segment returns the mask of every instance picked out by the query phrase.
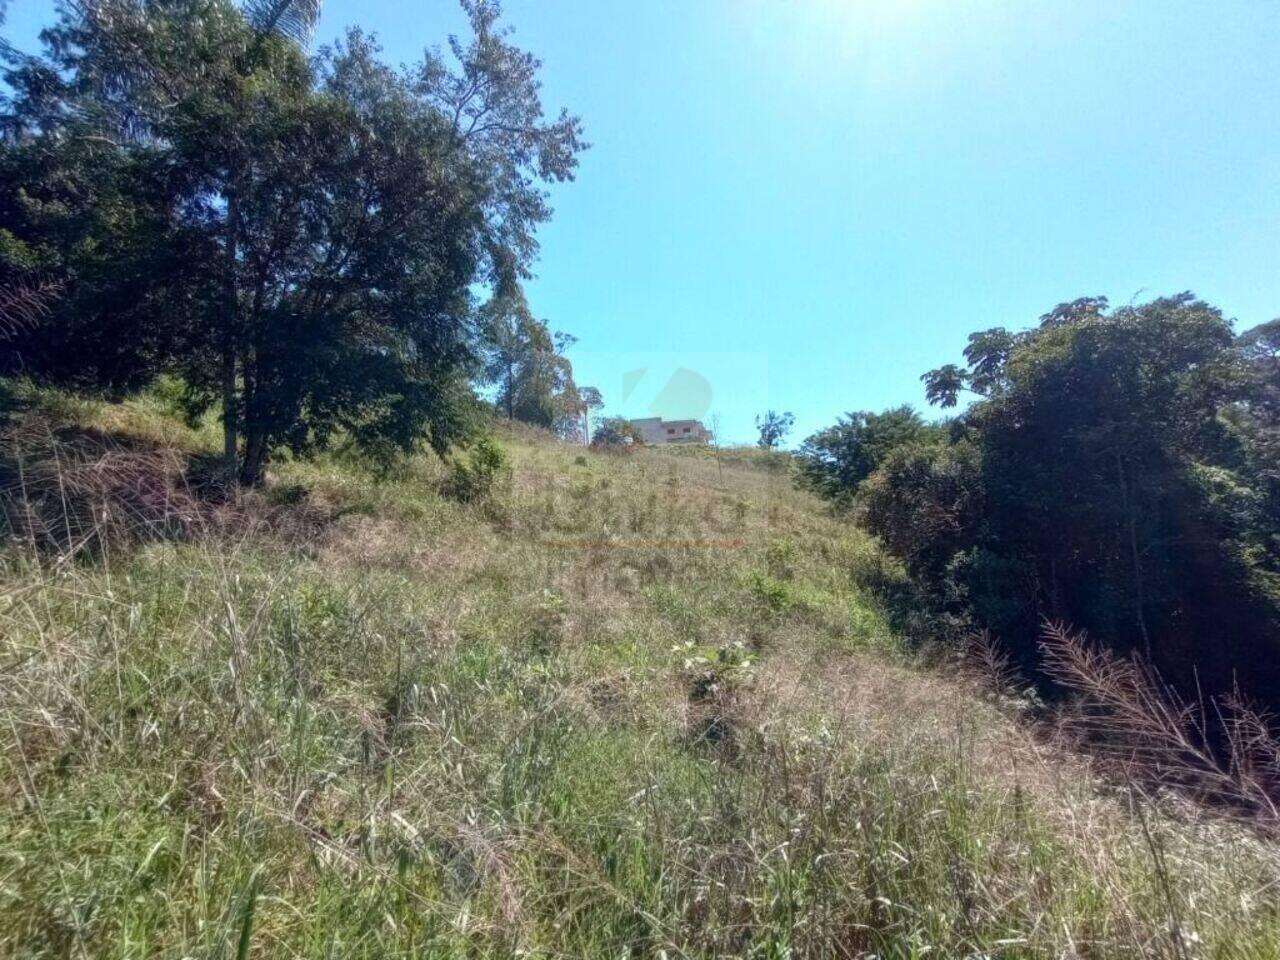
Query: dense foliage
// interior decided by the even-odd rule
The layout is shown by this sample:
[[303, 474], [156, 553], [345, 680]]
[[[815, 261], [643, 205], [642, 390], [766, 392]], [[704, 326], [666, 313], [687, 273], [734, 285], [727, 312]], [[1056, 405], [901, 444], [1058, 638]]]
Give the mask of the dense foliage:
[[1099, 297], [1063, 304], [1026, 331], [988, 330], [971, 335], [964, 365], [949, 365], [924, 376], [930, 400], [951, 407], [965, 390], [977, 399], [948, 429], [927, 428], [905, 410], [852, 418], [808, 440], [800, 478], [835, 501], [856, 497], [864, 523], [903, 561], [938, 616], [991, 629], [1030, 663], [1042, 618], [1071, 622], [1116, 651], [1141, 653], [1172, 682], [1218, 694], [1241, 685], [1256, 696], [1273, 696], [1280, 673], [1275, 665], [1280, 646], [1280, 500], [1277, 496], [1277, 323], [1237, 336], [1220, 311], [1186, 293], [1112, 311]]
[[497, 388], [496, 405], [508, 418], [563, 432], [578, 433], [583, 406], [573, 376], [572, 366], [564, 352], [575, 341], [572, 336], [552, 330], [547, 322], [534, 317], [520, 291], [516, 289], [493, 298], [479, 310], [480, 349], [483, 362], [483, 380]]
[[797, 459], [797, 473], [799, 484], [828, 499], [847, 506], [862, 482], [870, 476], [896, 447], [922, 443], [943, 437], [940, 428], [930, 426], [908, 405], [878, 413], [859, 411], [840, 418], [836, 424], [807, 438], [800, 448]]
[[163, 372], [181, 373], [191, 414], [222, 404], [225, 456], [245, 483], [258, 483], [271, 452], [282, 447], [302, 456], [327, 445], [338, 430], [373, 452], [409, 448], [424, 439], [439, 451], [467, 433], [476, 351], [474, 291], [479, 283], [506, 290], [519, 283], [536, 251], [534, 228], [551, 214], [540, 184], [571, 177], [581, 145], [576, 118], [542, 119], [535, 59], [507, 43], [495, 3], [467, 0], [474, 40], [451, 40], [455, 66], [433, 54], [404, 74], [382, 65], [375, 42], [356, 31], [311, 59], [301, 47], [318, 12], [314, 3], [252, 3], [240, 10], [224, 0], [99, 0], [65, 7], [40, 60], [10, 54], [0, 164], [0, 281], [7, 291], [38, 277], [66, 288], [43, 322], [12, 326], [3, 348], [3, 369], [47, 380], [119, 391], [135, 390]]
[[622, 417], [607, 417], [600, 420], [594, 428], [590, 441], [591, 446], [599, 450], [622, 451], [641, 443], [630, 421]]

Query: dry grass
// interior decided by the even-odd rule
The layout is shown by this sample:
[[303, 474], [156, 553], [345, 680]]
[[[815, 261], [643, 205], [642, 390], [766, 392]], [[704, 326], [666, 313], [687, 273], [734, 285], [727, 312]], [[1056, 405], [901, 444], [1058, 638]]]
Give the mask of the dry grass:
[[1046, 623], [1040, 643], [1048, 673], [1076, 696], [1057, 723], [1084, 750], [1100, 760], [1114, 777], [1137, 788], [1160, 791], [1173, 790], [1200, 805], [1230, 811], [1248, 819], [1258, 830], [1280, 838], [1280, 743], [1274, 733], [1274, 724], [1238, 697], [1191, 703], [1165, 684], [1138, 658], [1124, 659], [1091, 646], [1085, 637], [1060, 624]]
[[[884, 567], [871, 542], [792, 489], [782, 467], [734, 450], [720, 464], [696, 451], [587, 456], [528, 432], [504, 435], [511, 475], [487, 501], [462, 505], [439, 495], [445, 468], [422, 459], [384, 483], [342, 460], [278, 465], [259, 510], [324, 518], [310, 533], [280, 537], [272, 527], [208, 527], [165, 538], [145, 536], [60, 564], [20, 543], [0, 555], [0, 956], [233, 956], [243, 939], [258, 957], [1271, 957], [1280, 951], [1275, 847], [1228, 819], [1135, 806], [1080, 759], [1036, 738], [965, 679], [922, 667], [893, 635], [861, 575]], [[80, 425], [151, 441], [183, 429], [152, 401], [64, 410]], [[165, 445], [189, 457], [214, 439], [197, 431]]]

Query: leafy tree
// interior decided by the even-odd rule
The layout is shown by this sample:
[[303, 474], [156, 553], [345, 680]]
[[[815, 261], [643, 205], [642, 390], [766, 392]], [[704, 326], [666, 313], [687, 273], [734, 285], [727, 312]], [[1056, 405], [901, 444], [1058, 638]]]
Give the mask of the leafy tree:
[[1093, 296], [1080, 298], [1059, 304], [1039, 318], [1040, 327], [1045, 328], [1066, 325], [1089, 319], [1097, 319], [1105, 314], [1109, 306], [1108, 299], [1102, 296]]
[[1253, 467], [1271, 483], [1280, 483], [1280, 318], [1260, 325], [1240, 335], [1236, 344], [1245, 363], [1250, 388], [1239, 409], [1241, 425], [1255, 456]]
[[448, 45], [457, 67], [432, 51], [413, 72], [412, 92], [437, 108], [450, 122], [455, 149], [467, 156], [482, 178], [488, 280], [501, 285], [526, 276], [537, 254], [536, 227], [552, 215], [543, 183], [572, 181], [580, 152], [586, 148], [580, 120], [563, 109], [553, 121], [544, 119], [538, 75], [542, 61], [509, 43], [512, 29], [500, 26], [501, 6], [497, 0], [461, 0], [473, 33], [469, 43], [451, 35]]
[[893, 554], [903, 559], [912, 575], [931, 583], [944, 583], [955, 557], [972, 546], [981, 517], [982, 482], [980, 449], [969, 443], [935, 444], [906, 443], [890, 448], [874, 473], [864, 482], [861, 498], [865, 508], [865, 524]]
[[960, 367], [954, 364], [948, 364], [928, 372], [921, 377], [925, 384], [926, 399], [929, 403], [946, 408], [956, 406], [960, 394], [966, 387], [969, 381], [967, 373]]
[[[62, 293], [64, 282], [41, 275], [32, 250], [9, 229], [0, 228], [0, 341], [10, 339], [35, 327], [49, 315], [51, 303]], [[0, 62], [12, 64], [22, 63], [27, 59], [12, 47], [6, 38], [0, 35]], [[7, 0], [0, 0], [0, 27], [4, 24], [7, 14]], [[17, 197], [6, 196], [6, 206], [11, 208]], [[0, 102], [7, 102], [7, 97], [0, 95]], [[15, 210], [9, 209], [4, 212], [17, 214]]]
[[611, 451], [620, 451], [628, 448], [640, 442], [630, 421], [622, 417], [610, 417], [602, 419], [597, 425], [590, 444], [595, 449]]
[[1173, 683], [1226, 692], [1236, 679], [1256, 694], [1274, 690], [1280, 673], [1270, 667], [1280, 646], [1275, 534], [1280, 528], [1266, 481], [1267, 384], [1274, 381], [1268, 329], [1237, 339], [1220, 312], [1187, 293], [1108, 311], [1100, 297], [1060, 305], [1027, 331], [986, 330], [971, 336], [963, 365], [948, 365], [925, 376], [932, 401], [951, 406], [965, 389], [978, 398], [956, 424], [946, 449], [906, 447], [892, 455], [863, 483], [865, 521], [908, 565], [939, 604], [962, 605], [978, 625], [994, 630], [1031, 661], [1041, 616], [1070, 621], [1115, 649], [1147, 656]]
[[584, 443], [589, 444], [591, 440], [591, 421], [592, 411], [599, 410], [604, 407], [604, 401], [601, 393], [597, 388], [589, 386], [579, 388], [578, 393], [583, 421], [582, 426], [582, 439]]
[[499, 387], [498, 407], [506, 412], [508, 420], [515, 418], [515, 403], [518, 395], [517, 382], [521, 375], [521, 365], [539, 348], [550, 349], [552, 342], [546, 325], [535, 319], [529, 310], [521, 291], [517, 288], [495, 296], [482, 306], [478, 315], [483, 381]]
[[756, 426], [759, 433], [758, 446], [762, 449], [769, 451], [775, 450], [781, 442], [790, 431], [794, 423], [794, 416], [791, 412], [779, 413], [770, 409], [764, 414], [756, 417]]
[[[141, 6], [126, 0], [104, 1], [68, 9], [49, 37], [46, 61], [15, 67], [8, 151], [21, 174], [5, 183], [15, 198], [47, 186], [20, 153], [44, 150], [60, 155], [82, 180], [121, 185], [115, 193], [157, 219], [122, 212], [101, 224], [102, 202], [86, 203], [87, 225], [61, 217], [67, 240], [37, 224], [36, 245], [64, 251], [67, 275], [104, 277], [103, 310], [70, 305], [37, 343], [17, 344], [17, 364], [55, 379], [83, 378], [130, 390], [164, 369], [184, 374], [192, 412], [221, 403], [227, 461], [237, 460], [242, 482], [257, 483], [274, 448], [307, 455], [342, 430], [371, 450], [403, 449], [424, 438], [439, 451], [467, 432], [472, 354], [469, 320], [472, 283], [521, 273], [536, 250], [532, 230], [550, 213], [539, 184], [570, 176], [579, 143], [576, 119], [541, 123], [534, 60], [505, 42], [494, 3], [466, 4], [478, 35], [469, 47], [455, 41], [460, 75], [433, 54], [407, 79], [380, 64], [374, 44], [358, 33], [310, 61], [298, 45], [314, 21], [314, 4], [251, 2], [242, 14], [223, 0], [184, 0]], [[93, 340], [112, 330], [113, 363], [104, 371]], [[473, 86], [483, 101], [453, 95]], [[84, 262], [85, 250], [98, 251], [102, 263]], [[125, 177], [153, 186], [152, 197]]]
[[1270, 593], [1280, 597], [1280, 526], [1280, 320], [1272, 320], [1243, 333], [1237, 340], [1237, 347], [1244, 362], [1247, 386], [1244, 397], [1229, 414], [1229, 419], [1241, 440], [1246, 457], [1240, 471], [1245, 476], [1247, 496], [1233, 498], [1242, 543], [1241, 550], [1248, 557], [1256, 574], [1265, 579]]
[[510, 419], [554, 429], [568, 418], [577, 424], [581, 405], [572, 375], [572, 366], [564, 352], [575, 340], [569, 335], [552, 331], [546, 321], [534, 317], [517, 285], [504, 294], [494, 297], [480, 309], [480, 340], [483, 359], [483, 381], [498, 386], [497, 405]]
[[1263, 373], [1274, 373], [1280, 370], [1280, 317], [1259, 325], [1240, 335], [1238, 343], [1246, 359], [1264, 365]]
[[[142, 386], [175, 346], [178, 333], [163, 315], [187, 307], [187, 292], [198, 290], [203, 279], [202, 233], [171, 219], [164, 166], [152, 153], [129, 153], [98, 141], [79, 123], [46, 135], [28, 136], [9, 127], [0, 151], [0, 286], [18, 300], [17, 311], [5, 324], [0, 349], [0, 373], [24, 372], [81, 387], [98, 387], [117, 392]], [[26, 71], [8, 78], [16, 88], [43, 80]], [[44, 289], [47, 293], [22, 309], [22, 290]], [[171, 282], [162, 288], [154, 279], [163, 276]]]
[[861, 485], [896, 448], [923, 443], [942, 436], [941, 428], [931, 427], [909, 406], [901, 406], [881, 413], [855, 412], [839, 419], [835, 425], [812, 435], [803, 442], [798, 455], [797, 484], [825, 498], [844, 504], [849, 503]]

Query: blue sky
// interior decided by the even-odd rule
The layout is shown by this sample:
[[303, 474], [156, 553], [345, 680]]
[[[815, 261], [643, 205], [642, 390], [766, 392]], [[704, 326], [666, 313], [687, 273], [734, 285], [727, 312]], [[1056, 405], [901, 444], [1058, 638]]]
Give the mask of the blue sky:
[[[579, 382], [601, 387], [610, 413], [719, 416], [726, 440], [750, 440], [753, 415], [769, 407], [796, 412], [795, 441], [846, 411], [923, 401], [919, 374], [958, 357], [969, 331], [996, 325], [1024, 326], [1058, 301], [1101, 293], [1118, 302], [1191, 288], [1247, 327], [1280, 314], [1280, 4], [1273, 2], [1022, 0], [507, 0], [506, 15], [522, 44], [543, 58], [545, 103], [581, 114], [590, 142], [577, 182], [555, 190], [556, 218], [541, 231], [543, 254], [528, 296], [538, 314], [581, 338], [572, 352]], [[465, 24], [451, 1], [327, 0], [320, 40], [356, 23], [379, 34], [389, 61], [408, 62]], [[7, 32], [22, 47], [53, 9], [45, 0], [13, 0]]]

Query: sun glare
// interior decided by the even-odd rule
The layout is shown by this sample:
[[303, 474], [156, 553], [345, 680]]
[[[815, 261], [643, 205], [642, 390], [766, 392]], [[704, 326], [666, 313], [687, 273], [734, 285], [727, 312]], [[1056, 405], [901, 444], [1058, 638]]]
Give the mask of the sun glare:
[[785, 73], [804, 85], [819, 82], [849, 83], [866, 92], [910, 91], [925, 83], [968, 46], [989, 42], [997, 35], [999, 7], [994, 3], [954, 4], [937, 0], [818, 0], [784, 5], [762, 0], [750, 0], [730, 7], [741, 31], [756, 49], [767, 50]]

